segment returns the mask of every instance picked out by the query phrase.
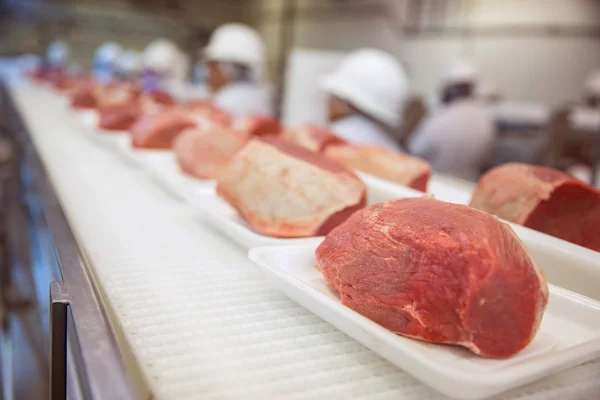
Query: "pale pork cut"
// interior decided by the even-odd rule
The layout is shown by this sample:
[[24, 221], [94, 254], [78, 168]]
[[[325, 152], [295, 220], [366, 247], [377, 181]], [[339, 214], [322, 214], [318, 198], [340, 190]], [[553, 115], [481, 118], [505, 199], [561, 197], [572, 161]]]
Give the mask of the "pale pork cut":
[[284, 131], [283, 136], [286, 140], [294, 142], [296, 144], [315, 152], [322, 152], [327, 146], [335, 144], [342, 144], [346, 143], [344, 140], [338, 137], [331, 131], [328, 128], [316, 125], [308, 124]]
[[507, 220], [588, 248], [600, 252], [600, 190], [588, 185], [572, 176], [550, 168], [516, 163], [510, 163], [496, 167], [481, 177], [475, 189], [470, 203], [471, 207], [479, 209]]
[[337, 291], [343, 304], [395, 333], [429, 342], [463, 346], [482, 356], [492, 358], [507, 358], [524, 349], [536, 336], [548, 299], [548, 287], [542, 272], [534, 263], [523, 245], [509, 226], [490, 215], [463, 205], [444, 202], [427, 197], [396, 200], [376, 204], [359, 211], [328, 234], [316, 251], [317, 268], [322, 272], [329, 285]]
[[340, 164], [292, 143], [272, 137], [266, 137], [262, 139], [253, 139], [240, 151], [236, 154], [217, 180], [217, 193], [233, 207], [259, 233], [275, 237], [311, 237], [325, 234], [348, 218], [352, 213], [366, 205], [366, 187], [355, 175]]
[[355, 169], [372, 175], [377, 177], [422, 191], [426, 191], [428, 182], [431, 175], [431, 167], [427, 162], [419, 158], [393, 151], [373, 146], [341, 145], [332, 145], [325, 149], [325, 155], [340, 162], [349, 168]]
[[221, 172], [225, 169], [233, 157], [248, 141], [248, 137], [230, 128], [215, 125], [204, 129], [191, 128], [184, 131], [175, 139], [174, 146], [174, 150], [177, 162], [182, 171], [194, 177], [201, 179], [216, 179]]

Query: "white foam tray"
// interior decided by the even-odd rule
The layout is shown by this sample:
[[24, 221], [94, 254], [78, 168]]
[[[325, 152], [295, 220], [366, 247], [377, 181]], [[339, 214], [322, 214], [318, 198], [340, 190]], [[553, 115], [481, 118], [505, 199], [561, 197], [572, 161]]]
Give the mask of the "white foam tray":
[[174, 153], [170, 151], [163, 151], [141, 150], [129, 149], [129, 157], [140, 163], [157, 182], [173, 195], [184, 200], [191, 199], [193, 200], [197, 193], [201, 193], [207, 191], [214, 191], [215, 184], [215, 180], [206, 180], [196, 179], [182, 172], [177, 164]]
[[336, 293], [329, 288], [321, 274], [315, 268], [315, 251], [317, 243], [299, 245], [256, 248], [249, 251], [249, 258], [257, 264], [274, 285], [292, 299], [367, 347], [431, 387], [451, 397], [470, 400], [481, 399], [525, 384], [600, 356], [600, 303], [561, 288], [550, 285], [549, 304], [543, 319], [540, 330], [532, 343], [520, 353], [507, 360], [495, 360], [482, 358], [460, 347], [431, 344], [396, 335], [347, 307], [342, 305]]
[[[294, 243], [299, 243], [316, 240], [314, 238], [278, 238], [266, 236], [258, 233], [245, 221], [241, 218], [231, 206], [217, 195], [215, 191], [204, 188], [200, 188], [190, 193], [185, 193], [186, 198], [194, 210], [217, 229], [242, 246], [248, 248], [271, 245], [284, 245]], [[364, 174], [358, 174], [367, 186], [367, 200], [369, 205], [395, 198], [423, 196], [423, 193], [397, 185], [391, 185], [387, 182]]]

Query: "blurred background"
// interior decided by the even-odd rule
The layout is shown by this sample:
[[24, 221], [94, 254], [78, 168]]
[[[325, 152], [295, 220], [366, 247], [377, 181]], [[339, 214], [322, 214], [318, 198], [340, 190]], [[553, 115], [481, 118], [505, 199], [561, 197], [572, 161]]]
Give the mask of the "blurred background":
[[269, 76], [276, 82], [284, 72], [286, 54], [294, 47], [347, 51], [363, 47], [377, 47], [396, 55], [403, 63], [410, 76], [412, 89], [418, 94], [430, 96], [436, 95], [438, 78], [449, 61], [462, 53], [467, 53], [480, 69], [483, 83], [496, 88], [506, 98], [555, 106], [578, 99], [586, 76], [600, 64], [600, 2], [596, 0], [276, 0], [228, 0], [212, 1], [190, 0], [0, 0], [0, 55], [5, 56], [27, 53], [44, 53], [47, 45], [53, 40], [62, 39], [70, 44], [74, 59], [84, 67], [90, 67], [96, 47], [108, 40], [117, 41], [124, 47], [141, 49], [155, 37], [169, 37], [196, 58], [198, 48], [206, 44], [212, 30], [224, 22], [239, 21], [252, 25], [261, 33], [267, 45], [269, 61]]

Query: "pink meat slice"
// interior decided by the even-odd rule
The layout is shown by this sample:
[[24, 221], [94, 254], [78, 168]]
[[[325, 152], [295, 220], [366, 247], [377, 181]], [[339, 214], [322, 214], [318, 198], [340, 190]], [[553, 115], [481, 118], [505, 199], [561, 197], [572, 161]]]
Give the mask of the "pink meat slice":
[[201, 179], [216, 179], [219, 175], [227, 166], [233, 157], [246, 143], [248, 139], [245, 135], [239, 133], [229, 128], [214, 125], [205, 129], [190, 128], [184, 131], [175, 139], [174, 146], [174, 150], [179, 167], [184, 172], [194, 177]]
[[202, 131], [206, 131], [216, 127], [223, 127], [227, 126], [229, 120], [226, 113], [222, 112], [210, 103], [203, 102], [190, 105], [184, 105], [166, 106], [156, 105], [154, 112], [150, 111], [140, 117], [132, 126], [130, 130], [133, 136], [133, 146], [141, 148], [169, 148], [173, 147], [175, 139], [186, 129], [194, 127]]
[[366, 187], [354, 174], [338, 163], [287, 141], [271, 136], [265, 136], [259, 139], [253, 139], [240, 151], [236, 153], [227, 166], [219, 175], [217, 182], [217, 193], [235, 209], [259, 233], [275, 237], [307, 237], [324, 235], [366, 204]]
[[327, 128], [322, 126], [311, 124], [305, 124], [289, 130], [285, 131], [283, 135], [284, 138], [310, 150], [316, 152], [321, 152], [330, 145], [339, 144], [346, 144], [347, 142], [337, 136]]
[[510, 163], [492, 169], [480, 179], [471, 199], [470, 206], [507, 220], [591, 249], [600, 252], [600, 190], [588, 185], [565, 173], [545, 167], [514, 163]]
[[323, 274], [329, 285], [339, 293], [342, 303], [393, 332], [427, 342], [460, 345], [482, 356], [492, 358], [507, 358], [524, 349], [533, 339], [539, 327], [548, 300], [548, 288], [544, 277], [510, 227], [486, 213], [461, 205], [443, 202], [427, 197], [389, 201], [370, 206], [354, 214], [345, 222], [330, 232], [316, 251], [317, 266]]
[[332, 145], [326, 148], [325, 155], [338, 161], [347, 167], [361, 171], [383, 179], [416, 189], [425, 192], [431, 173], [431, 167], [426, 161], [419, 158], [393, 151], [373, 146], [367, 146], [343, 145]]
[[188, 117], [183, 113], [177, 112], [177, 108], [167, 107], [152, 114], [147, 114], [140, 117], [137, 120], [132, 126], [130, 130], [132, 137], [132, 146], [138, 148], [165, 149], [171, 149], [177, 136], [182, 133], [185, 129], [195, 127], [195, 121]]

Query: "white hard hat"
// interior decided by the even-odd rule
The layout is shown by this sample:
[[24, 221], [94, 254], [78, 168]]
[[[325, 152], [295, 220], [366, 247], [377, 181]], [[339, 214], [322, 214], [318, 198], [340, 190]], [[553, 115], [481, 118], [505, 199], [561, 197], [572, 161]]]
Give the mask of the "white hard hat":
[[115, 61], [116, 68], [121, 72], [129, 74], [139, 72], [142, 67], [142, 58], [141, 54], [137, 51], [133, 50], [124, 50]]
[[351, 103], [360, 110], [389, 126], [393, 127], [399, 124], [403, 105], [408, 93], [408, 79], [401, 64], [391, 55], [380, 50], [374, 49], [363, 49], [352, 53], [344, 59], [339, 67], [323, 81], [322, 88], [327, 92]]
[[207, 60], [216, 61], [234, 62], [246, 65], [252, 68], [260, 68], [265, 60], [265, 46], [263, 40], [258, 32], [249, 26], [238, 23], [229, 23], [219, 26], [212, 34], [208, 44], [204, 51], [204, 55]]
[[114, 63], [118, 58], [122, 51], [122, 49], [120, 45], [114, 42], [105, 42], [98, 47], [95, 52], [94, 57], [95, 62], [110, 64]]
[[66, 42], [59, 40], [51, 42], [47, 49], [47, 57], [48, 61], [52, 64], [59, 64], [67, 62], [70, 54], [70, 47]]
[[590, 74], [585, 84], [586, 90], [589, 94], [600, 96], [600, 69], [599, 69]]
[[451, 63], [449, 67], [444, 76], [445, 83], [475, 83], [478, 78], [478, 72], [474, 65], [468, 61], [464, 59], [458, 59]]
[[145, 47], [143, 57], [143, 63], [144, 67], [163, 73], [171, 72], [178, 62], [179, 62], [180, 52], [178, 48], [174, 43], [167, 39], [156, 39]]

